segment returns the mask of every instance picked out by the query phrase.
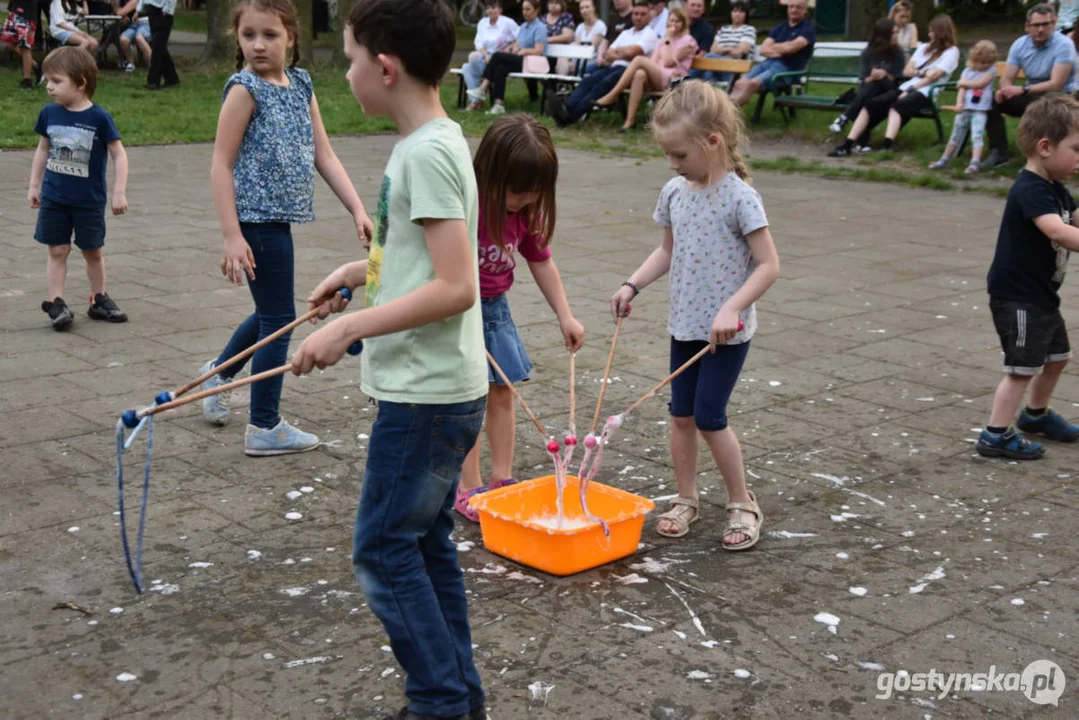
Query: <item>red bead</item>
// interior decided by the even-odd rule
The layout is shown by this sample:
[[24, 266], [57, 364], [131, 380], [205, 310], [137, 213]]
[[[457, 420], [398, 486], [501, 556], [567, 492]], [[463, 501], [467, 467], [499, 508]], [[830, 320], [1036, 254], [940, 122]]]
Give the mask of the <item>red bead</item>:
[[559, 451], [560, 445], [557, 440], [551, 440], [547, 445], [547, 451], [550, 453], [555, 453]]

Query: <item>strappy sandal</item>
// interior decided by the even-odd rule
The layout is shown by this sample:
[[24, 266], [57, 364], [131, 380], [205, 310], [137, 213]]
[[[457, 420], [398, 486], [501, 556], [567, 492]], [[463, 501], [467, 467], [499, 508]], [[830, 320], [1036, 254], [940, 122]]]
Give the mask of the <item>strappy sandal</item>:
[[758, 542], [764, 518], [762, 511], [756, 501], [755, 495], [750, 491], [751, 502], [732, 502], [725, 505], [728, 512], [735, 510], [749, 512], [755, 515], [757, 519], [756, 525], [750, 525], [744, 522], [728, 522], [723, 534], [724, 539], [733, 534], [740, 534], [748, 536], [748, 539], [736, 544], [723, 543], [723, 549], [730, 551], [737, 551], [749, 549]]
[[[679, 497], [671, 499], [671, 509], [664, 513], [657, 516], [656, 532], [664, 537], [677, 538], [685, 536], [689, 530], [689, 526], [700, 519], [699, 510], [699, 500], [695, 498]], [[674, 523], [678, 529], [673, 532], [666, 532], [659, 529], [660, 522], [665, 520]]]
[[457, 490], [454, 505], [455, 511], [463, 517], [474, 523], [479, 523], [479, 512], [469, 506], [469, 501], [476, 495], [492, 489], [482, 485], [472, 490], [468, 491]]

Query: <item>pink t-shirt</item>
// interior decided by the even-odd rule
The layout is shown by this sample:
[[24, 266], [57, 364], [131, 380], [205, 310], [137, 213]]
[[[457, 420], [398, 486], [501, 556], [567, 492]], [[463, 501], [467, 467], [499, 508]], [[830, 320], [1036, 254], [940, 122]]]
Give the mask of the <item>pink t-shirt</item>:
[[693, 50], [674, 67], [665, 67], [661, 65], [662, 72], [668, 83], [671, 76], [680, 77], [689, 73], [694, 55], [697, 50], [697, 43], [691, 34], [687, 33], [678, 38], [670, 39], [669, 45], [663, 40], [657, 45], [652, 58], [657, 64], [661, 63], [665, 54], [675, 57], [684, 48], [692, 46]]
[[514, 271], [516, 267], [514, 252], [518, 251], [527, 262], [541, 262], [551, 258], [550, 248], [541, 248], [541, 238], [536, 235], [528, 233], [524, 215], [520, 213], [507, 214], [503, 231], [505, 249], [500, 248], [487, 235], [484, 221], [483, 209], [481, 205], [478, 226], [478, 243], [480, 290], [481, 298], [486, 299], [492, 298], [508, 291], [514, 282]]

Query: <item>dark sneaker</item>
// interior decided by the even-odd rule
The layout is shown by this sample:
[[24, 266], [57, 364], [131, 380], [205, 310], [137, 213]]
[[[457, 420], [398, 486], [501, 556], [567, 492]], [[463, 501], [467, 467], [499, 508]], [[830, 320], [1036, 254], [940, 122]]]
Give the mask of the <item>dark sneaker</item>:
[[853, 146], [852, 146], [845, 143], [838, 146], [828, 153], [828, 157], [848, 157], [852, 152]]
[[106, 321], [116, 323], [126, 322], [128, 319], [127, 314], [123, 313], [106, 293], [99, 293], [93, 297], [93, 301], [87, 312], [88, 316], [93, 319]]
[[982, 164], [983, 168], [994, 168], [1008, 163], [1009, 159], [1006, 153], [1004, 153], [997, 149], [992, 149]]
[[[386, 716], [383, 720], [474, 720], [473, 714], [471, 713], [448, 717], [441, 717], [416, 713], [409, 710], [406, 706], [400, 710], [397, 714], [390, 716]], [[482, 716], [475, 716], [486, 718], [485, 711]]]
[[1017, 427], [1025, 433], [1041, 434], [1052, 440], [1061, 442], [1072, 443], [1079, 439], [1079, 426], [1071, 424], [1049, 407], [1041, 417], [1034, 417], [1028, 414], [1024, 408], [1016, 422]]
[[47, 312], [54, 330], [61, 331], [67, 329], [74, 321], [74, 315], [61, 297], [57, 297], [52, 301], [43, 301], [41, 305], [43, 311]]
[[1044, 447], [1039, 443], [1029, 441], [1012, 427], [998, 437], [983, 429], [976, 447], [978, 453], [985, 457], [1003, 457], [1018, 460], [1032, 460], [1041, 458], [1044, 453]]
[[33, 89], [34, 85], [32, 80], [28, 78], [23, 78], [20, 83], [20, 89], [25, 90], [29, 90]]

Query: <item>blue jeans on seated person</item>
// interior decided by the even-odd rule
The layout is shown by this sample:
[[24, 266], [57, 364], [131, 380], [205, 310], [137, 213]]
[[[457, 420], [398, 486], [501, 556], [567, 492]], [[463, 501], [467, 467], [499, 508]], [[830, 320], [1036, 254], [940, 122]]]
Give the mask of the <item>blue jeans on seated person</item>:
[[468, 89], [473, 89], [478, 88], [481, 84], [486, 63], [482, 54], [478, 52], [474, 52], [462, 66], [462, 71], [465, 84]]
[[486, 698], [473, 659], [467, 600], [455, 543], [449, 538], [454, 526], [453, 505], [464, 459], [477, 440], [484, 419], [485, 396], [477, 400], [447, 405], [429, 405], [380, 402], [372, 431], [354, 532], [353, 559], [354, 572], [370, 607], [384, 625], [394, 655], [407, 674], [405, 689], [411, 712], [439, 717], [461, 716], [483, 705]]
[[[744, 77], [746, 79], [755, 79], [760, 81], [763, 86], [767, 86], [774, 75], [783, 72], [791, 71], [782, 60], [775, 58], [768, 58], [759, 64], [754, 66]], [[779, 86], [783, 87], [791, 83], [785, 82]]]
[[612, 90], [626, 70], [625, 65], [616, 67], [600, 67], [594, 72], [585, 76], [575, 89], [565, 101], [566, 114], [563, 120], [564, 125], [575, 122], [591, 110], [595, 102]]
[[[241, 232], [251, 249], [255, 264], [255, 279], [247, 282], [255, 304], [255, 312], [245, 319], [236, 330], [215, 363], [220, 364], [296, 319], [294, 303], [293, 243], [289, 223], [240, 223]], [[283, 379], [283, 374], [251, 384], [250, 403], [250, 424], [263, 429], [275, 428], [280, 421], [279, 408]], [[255, 374], [281, 366], [287, 361], [291, 332], [286, 334], [256, 351], [251, 358], [251, 373]], [[245, 360], [221, 371], [220, 375], [227, 380], [233, 378], [247, 364]]]

